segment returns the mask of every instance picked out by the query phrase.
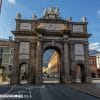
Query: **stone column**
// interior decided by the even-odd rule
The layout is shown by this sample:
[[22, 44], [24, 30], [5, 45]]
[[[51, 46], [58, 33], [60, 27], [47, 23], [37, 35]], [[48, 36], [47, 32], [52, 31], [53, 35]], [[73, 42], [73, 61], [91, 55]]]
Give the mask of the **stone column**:
[[71, 79], [71, 83], [74, 83], [75, 81], [75, 62], [74, 61], [75, 55], [74, 51], [75, 53], [74, 47], [74, 43], [72, 42], [70, 42], [70, 47], [69, 51], [70, 57], [70, 69]]
[[41, 43], [42, 45], [41, 40], [38, 40], [37, 43], [37, 60], [36, 73], [36, 83], [37, 85], [41, 85], [42, 83], [42, 47]]
[[88, 43], [85, 43], [85, 47], [84, 50], [85, 48], [86, 61], [85, 68], [86, 66], [85, 70], [86, 80], [87, 83], [91, 83], [92, 82], [92, 78], [90, 70], [89, 61], [89, 50]]
[[28, 71], [28, 83], [30, 84], [34, 84], [35, 82], [35, 56], [34, 58], [35, 50], [36, 50], [35, 47], [35, 42], [33, 41], [31, 42], [30, 43], [30, 60], [29, 61], [30, 63]]
[[69, 70], [69, 53], [68, 40], [67, 42], [68, 36], [64, 36], [64, 82], [66, 83], [70, 83], [70, 79]]
[[19, 58], [19, 42], [15, 41], [14, 46], [14, 57], [13, 61], [14, 59], [13, 64], [11, 76], [10, 84], [19, 84], [20, 83], [20, 79], [19, 76], [20, 78], [19, 72], [20, 74], [19, 69], [19, 60], [18, 62]]

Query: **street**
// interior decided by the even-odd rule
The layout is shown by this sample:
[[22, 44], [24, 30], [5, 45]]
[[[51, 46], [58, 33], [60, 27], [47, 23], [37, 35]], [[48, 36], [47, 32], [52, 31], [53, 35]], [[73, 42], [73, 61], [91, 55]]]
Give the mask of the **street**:
[[44, 85], [46, 83], [59, 83], [60, 82], [58, 78], [44, 78], [43, 81]]
[[[57, 84], [51, 84], [53, 85], [49, 84], [51, 85], [47, 84], [49, 85], [34, 86], [36, 85], [21, 85], [5, 86], [0, 86], [0, 96], [0, 100], [100, 100], [95, 97], [82, 93], [70, 88], [65, 85]], [[1, 98], [1, 97], [5, 96], [3, 95], [9, 96], [9, 99], [5, 98]], [[12, 99], [11, 97], [12, 95]]]
[[100, 78], [96, 79], [94, 79], [93, 78], [92, 83], [95, 83], [98, 88], [100, 88]]

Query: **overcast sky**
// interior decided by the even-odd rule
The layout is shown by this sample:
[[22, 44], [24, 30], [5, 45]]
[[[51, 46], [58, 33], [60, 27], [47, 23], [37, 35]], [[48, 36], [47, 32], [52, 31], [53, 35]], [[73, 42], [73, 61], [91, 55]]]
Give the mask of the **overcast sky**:
[[86, 16], [88, 20], [88, 33], [91, 33], [92, 35], [89, 40], [91, 49], [95, 49], [100, 51], [100, 0], [3, 0], [2, 11], [0, 17], [0, 38], [5, 38], [5, 39], [9, 37], [9, 36], [13, 36], [11, 32], [11, 31], [15, 29], [15, 20], [14, 20], [17, 13], [20, 12], [22, 14], [23, 18], [30, 19], [31, 19], [32, 14], [35, 13], [38, 17], [38, 18], [42, 17], [43, 10], [46, 8], [53, 7], [58, 7], [60, 10], [60, 16], [65, 19], [67, 19], [68, 16], [72, 16], [73, 17], [73, 21], [80, 21], [82, 16]]

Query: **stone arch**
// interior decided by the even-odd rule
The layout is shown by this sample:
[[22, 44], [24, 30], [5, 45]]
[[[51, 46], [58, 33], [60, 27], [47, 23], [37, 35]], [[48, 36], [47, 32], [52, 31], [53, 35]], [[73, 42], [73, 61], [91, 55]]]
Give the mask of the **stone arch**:
[[85, 67], [83, 63], [79, 63], [75, 64], [75, 72], [76, 76], [75, 74], [76, 82], [85, 83], [86, 81], [85, 71]]
[[22, 61], [19, 65], [19, 84], [27, 84], [28, 80], [28, 67], [29, 67], [27, 62], [26, 61]]
[[54, 45], [51, 43], [47, 43], [43, 45], [43, 52], [44, 52], [48, 49], [50, 48], [53, 49], [57, 50], [59, 53], [62, 53], [62, 46], [59, 44], [55, 43]]
[[[61, 46], [58, 42], [58, 44], [56, 43], [52, 44], [52, 42], [50, 43], [45, 43], [43, 46], [42, 55], [42, 59], [43, 59], [43, 55], [45, 51], [49, 49], [53, 49], [57, 51], [59, 53], [60, 57], [60, 70], [59, 75], [60, 73], [60, 78], [59, 82], [62, 83], [63, 83], [62, 72], [63, 74], [63, 67], [62, 69], [63, 65], [63, 53], [62, 44]], [[43, 60], [42, 61], [42, 66], [43, 64]]]

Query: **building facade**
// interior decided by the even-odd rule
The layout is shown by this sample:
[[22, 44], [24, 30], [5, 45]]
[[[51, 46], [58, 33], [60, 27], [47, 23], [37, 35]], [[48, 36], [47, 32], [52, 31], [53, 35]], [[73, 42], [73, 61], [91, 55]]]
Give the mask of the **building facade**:
[[61, 78], [60, 77], [60, 57], [59, 53], [55, 51], [51, 57], [48, 63], [48, 73], [49, 77]]
[[99, 79], [100, 77], [100, 53], [96, 53], [96, 56], [97, 68]]
[[90, 65], [89, 63], [91, 74], [92, 74], [92, 78], [98, 78], [97, 63], [96, 60], [96, 56], [89, 56], [89, 61]]
[[11, 71], [13, 64], [13, 48], [14, 50], [13, 46], [14, 42], [13, 41], [8, 39], [9, 40], [5, 39], [0, 39], [0, 63], [1, 71], [3, 67], [4, 73], [6, 78], [10, 79]]
[[43, 70], [42, 68], [43, 74], [48, 74], [48, 67], [44, 66], [43, 65]]
[[21, 67], [23, 67], [23, 64], [28, 67], [27, 76], [27, 84], [42, 84], [42, 74], [43, 58], [43, 54], [46, 50], [50, 49], [54, 49], [59, 52], [60, 56], [60, 80], [61, 78], [60, 83], [71, 83], [75, 82], [76, 72], [76, 68], [77, 64], [80, 68], [81, 70], [81, 82], [91, 82], [91, 77], [89, 65], [89, 57], [88, 42], [88, 38], [89, 38], [91, 34], [88, 34], [87, 27], [88, 22], [87, 21], [85, 17], [82, 17], [82, 19], [80, 22], [76, 22], [72, 21], [72, 18], [70, 17], [66, 20], [62, 19], [59, 15], [59, 9], [55, 8], [51, 7], [53, 8], [46, 9], [43, 14], [43, 16], [42, 18], [38, 18], [34, 15], [31, 20], [23, 19], [22, 19], [20, 14], [17, 15], [16, 20], [16, 30], [14, 31], [12, 31], [15, 37], [14, 48], [14, 65], [12, 70], [11, 83], [12, 84], [20, 84], [21, 71]]

